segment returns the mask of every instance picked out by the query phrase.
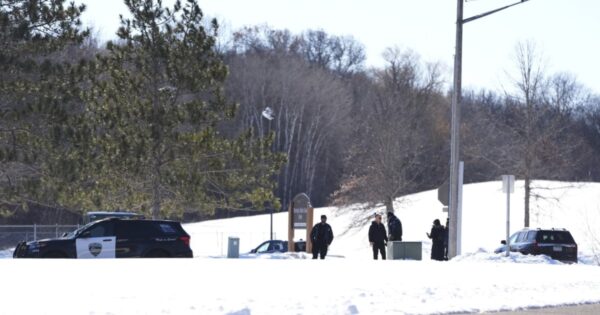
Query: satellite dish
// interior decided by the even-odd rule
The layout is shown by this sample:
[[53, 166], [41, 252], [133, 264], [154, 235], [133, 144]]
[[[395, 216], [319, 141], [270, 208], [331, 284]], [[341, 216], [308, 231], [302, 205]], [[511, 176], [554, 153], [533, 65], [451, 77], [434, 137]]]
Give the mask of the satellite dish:
[[274, 115], [273, 111], [270, 107], [266, 107], [263, 111], [262, 114], [263, 117], [269, 120], [273, 120], [274, 119]]

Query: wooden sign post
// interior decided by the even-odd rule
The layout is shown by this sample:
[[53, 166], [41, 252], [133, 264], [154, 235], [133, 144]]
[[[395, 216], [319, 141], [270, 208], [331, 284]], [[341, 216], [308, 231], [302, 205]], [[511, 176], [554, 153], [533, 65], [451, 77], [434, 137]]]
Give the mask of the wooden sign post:
[[307, 216], [306, 241], [306, 252], [308, 253], [312, 253], [312, 243], [311, 234], [314, 223], [314, 209], [315, 208], [312, 207], [308, 208]]

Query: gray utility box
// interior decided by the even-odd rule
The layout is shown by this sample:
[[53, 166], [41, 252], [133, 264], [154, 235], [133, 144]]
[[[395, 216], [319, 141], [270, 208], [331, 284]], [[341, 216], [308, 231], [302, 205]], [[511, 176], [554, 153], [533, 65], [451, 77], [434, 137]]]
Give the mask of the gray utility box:
[[239, 258], [239, 251], [240, 239], [237, 237], [229, 237], [228, 240], [228, 245], [227, 258]]
[[397, 241], [388, 242], [388, 259], [396, 260], [400, 259], [405, 260], [422, 260], [422, 242], [411, 242]]

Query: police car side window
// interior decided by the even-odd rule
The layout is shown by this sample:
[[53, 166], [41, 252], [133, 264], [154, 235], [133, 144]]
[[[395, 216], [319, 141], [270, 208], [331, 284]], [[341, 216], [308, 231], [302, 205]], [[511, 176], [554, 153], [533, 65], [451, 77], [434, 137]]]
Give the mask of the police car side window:
[[151, 223], [143, 221], [122, 221], [118, 223], [117, 231], [118, 237], [121, 238], [130, 239], [152, 237], [157, 235], [154, 227]]
[[113, 229], [112, 224], [104, 223], [102, 224], [98, 224], [90, 228], [82, 234], [85, 237], [98, 237], [113, 236], [114, 232]]

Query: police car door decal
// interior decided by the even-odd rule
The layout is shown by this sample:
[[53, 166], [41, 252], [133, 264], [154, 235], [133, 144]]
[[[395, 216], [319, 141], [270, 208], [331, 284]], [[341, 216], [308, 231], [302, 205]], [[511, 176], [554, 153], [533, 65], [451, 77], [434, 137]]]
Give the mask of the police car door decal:
[[77, 258], [115, 258], [116, 236], [107, 236], [106, 237], [102, 237], [80, 238], [76, 239], [76, 244]]

